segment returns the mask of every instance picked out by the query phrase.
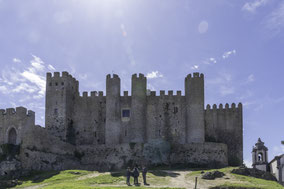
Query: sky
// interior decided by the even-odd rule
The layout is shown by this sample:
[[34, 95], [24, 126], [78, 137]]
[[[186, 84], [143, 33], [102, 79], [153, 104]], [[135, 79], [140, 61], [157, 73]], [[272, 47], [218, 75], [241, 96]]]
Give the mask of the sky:
[[80, 92], [105, 90], [105, 79], [107, 73], [117, 73], [120, 77], [122, 91], [126, 90], [130, 91], [131, 81], [131, 75], [135, 73], [144, 73], [147, 77], [149, 90], [182, 90], [184, 95], [184, 79], [188, 73], [200, 72], [205, 74], [205, 104], [243, 103], [244, 149], [244, 160], [247, 165], [251, 165], [251, 151], [259, 136], [264, 141], [269, 150], [269, 161], [275, 156], [284, 153], [284, 149], [280, 142], [284, 139], [284, 55], [283, 51], [284, 39], [284, 0], [241, 0], [235, 1], [225, 0], [103, 0], [0, 0], [0, 109], [23, 106], [36, 112], [36, 123], [44, 127], [45, 95], [45, 80], [46, 72], [67, 71], [80, 81]]

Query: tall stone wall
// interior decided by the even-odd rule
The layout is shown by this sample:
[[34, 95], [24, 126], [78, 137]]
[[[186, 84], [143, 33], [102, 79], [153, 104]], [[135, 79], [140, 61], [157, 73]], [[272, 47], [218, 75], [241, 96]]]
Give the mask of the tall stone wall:
[[66, 72], [62, 72], [62, 77], [59, 72], [55, 72], [53, 77], [51, 73], [47, 73], [46, 80], [46, 106], [45, 111], [46, 120], [45, 125], [48, 130], [54, 135], [60, 138], [60, 139], [74, 144], [76, 142], [71, 140], [74, 139], [72, 131], [74, 130], [73, 122], [72, 117], [73, 119], [73, 110], [76, 96], [80, 95], [79, 94], [79, 88], [78, 90], [79, 85], [78, 81]]
[[27, 109], [23, 107], [17, 107], [16, 109], [12, 108], [9, 108], [5, 110], [3, 109], [0, 110], [0, 144], [8, 143], [12, 143], [17, 145], [22, 143], [23, 140], [26, 140], [26, 135], [31, 132], [31, 128], [35, 125], [35, 114], [32, 110], [27, 111]]
[[113, 78], [111, 78], [111, 74], [107, 75], [106, 84], [106, 114], [105, 135], [105, 143], [108, 144], [116, 144], [121, 143], [120, 139], [121, 133], [121, 116], [120, 95], [120, 79], [117, 74], [113, 74]]
[[185, 85], [186, 107], [187, 111], [186, 118], [186, 125], [187, 143], [203, 143], [205, 140], [204, 135], [205, 137], [204, 118], [204, 78], [203, 74], [195, 73], [194, 72], [193, 77], [190, 73], [185, 79]]
[[106, 113], [106, 98], [102, 91], [96, 92], [98, 91], [92, 91], [89, 97], [87, 92], [83, 92], [83, 96], [78, 96], [75, 101], [73, 119], [76, 144], [78, 145], [87, 144], [92, 144], [96, 145], [105, 143], [105, 135]]
[[185, 130], [186, 114], [185, 97], [181, 95], [181, 91], [177, 91], [176, 94], [173, 94], [173, 91], [168, 91], [168, 94], [166, 96], [165, 91], [160, 91], [160, 96], [156, 96], [156, 91], [151, 91], [149, 96], [147, 96], [146, 126], [147, 131], [146, 134], [146, 141], [148, 142], [154, 139], [161, 139], [169, 141], [171, 143], [184, 144], [186, 140]]
[[243, 160], [243, 134], [242, 111], [242, 103], [238, 104], [238, 108], [233, 102], [230, 109], [229, 104], [226, 104], [224, 109], [222, 104], [219, 105], [219, 108], [214, 104], [212, 108], [208, 104], [205, 111], [205, 137], [206, 141], [223, 143], [228, 145], [228, 157], [229, 165], [238, 165], [242, 164]]
[[139, 74], [137, 77], [137, 74], [133, 74], [135, 75], [132, 75], [132, 85], [131, 90], [132, 88], [131, 111], [131, 118], [130, 116], [131, 124], [130, 137], [131, 137], [130, 141], [133, 142], [141, 142], [139, 143], [145, 142], [146, 130], [146, 102], [147, 104], [146, 95], [147, 80], [146, 78], [143, 74]]

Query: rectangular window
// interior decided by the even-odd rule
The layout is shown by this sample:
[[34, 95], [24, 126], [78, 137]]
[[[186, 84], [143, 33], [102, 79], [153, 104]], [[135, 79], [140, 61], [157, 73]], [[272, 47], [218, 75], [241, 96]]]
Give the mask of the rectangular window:
[[130, 117], [130, 110], [129, 109], [126, 109], [122, 110], [122, 117]]

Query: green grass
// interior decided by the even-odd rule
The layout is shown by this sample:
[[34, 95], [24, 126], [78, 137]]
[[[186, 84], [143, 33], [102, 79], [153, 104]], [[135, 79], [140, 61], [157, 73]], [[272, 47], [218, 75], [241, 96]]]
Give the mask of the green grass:
[[193, 171], [186, 175], [189, 176], [196, 176], [200, 175], [203, 170], [204, 173], [214, 171], [218, 171], [222, 172], [226, 174], [226, 173], [230, 173], [232, 170], [238, 168], [236, 167], [224, 167], [226, 168], [216, 169], [210, 169]]
[[[64, 171], [60, 171], [36, 172], [32, 174], [32, 176], [20, 179], [23, 183], [15, 188], [22, 188], [30, 186], [41, 185], [40, 188], [48, 189], [52, 189], [69, 188], [74, 189], [102, 188], [110, 189], [113, 188], [130, 188], [126, 186], [125, 187], [126, 177], [124, 176], [124, 172], [108, 173], [99, 173], [94, 171], [74, 170], [68, 170]], [[152, 171], [155, 173], [147, 173], [148, 182], [157, 184], [166, 185], [170, 182], [167, 179], [167, 175], [164, 173], [156, 171]], [[90, 174], [95, 174], [97, 173], [100, 175], [92, 177], [88, 177], [81, 179], [78, 178]], [[151, 187], [143, 187], [143, 184], [139, 188], [143, 189], [143, 188], [151, 189]], [[139, 182], [142, 183], [142, 175], [139, 176]], [[116, 185], [118, 186], [96, 186], [99, 185], [104, 185]], [[131, 183], [133, 183], [133, 179], [131, 176]], [[164, 175], [162, 176], [156, 176], [158, 175]]]

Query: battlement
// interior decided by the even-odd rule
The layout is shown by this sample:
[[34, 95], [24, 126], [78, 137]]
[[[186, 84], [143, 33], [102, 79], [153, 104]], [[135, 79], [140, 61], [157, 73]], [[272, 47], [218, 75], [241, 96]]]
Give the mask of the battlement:
[[199, 78], [204, 78], [204, 74], [203, 73], [195, 72], [194, 72], [192, 76], [192, 74], [188, 74], [186, 77], [186, 79], [190, 79]]
[[136, 73], [132, 75], [132, 79], [145, 79], [147, 78], [143, 75], [145, 74], [139, 73], [139, 75], [136, 74]]
[[65, 71], [63, 71], [60, 76], [60, 72], [54, 72], [53, 76], [52, 73], [48, 72], [47, 72], [46, 76], [47, 80], [54, 79], [65, 78], [69, 78], [73, 80], [73, 81], [77, 81], [72, 75]]
[[222, 103], [220, 104], [219, 104], [218, 109], [216, 104], [215, 103], [212, 107], [208, 104], [206, 107], [206, 111], [214, 110], [212, 111], [219, 110], [231, 110], [242, 109], [242, 105], [240, 102], [236, 108], [236, 104], [234, 103], [230, 104], [232, 105], [230, 107], [228, 103], [225, 104], [225, 108]]
[[25, 116], [34, 118], [35, 116], [35, 112], [34, 112], [30, 110], [25, 109], [27, 108], [21, 107], [16, 107], [16, 109], [12, 108], [7, 108], [6, 110], [4, 109], [0, 109], [0, 117], [1, 115], [4, 116]]
[[79, 96], [84, 98], [93, 97], [103, 97], [104, 95], [103, 91], [91, 91], [89, 96], [89, 92], [85, 91], [82, 93], [82, 96]]
[[[169, 90], [167, 93], [167, 95], [165, 91], [166, 90], [160, 90], [160, 96], [167, 97], [169, 96], [180, 97], [182, 93], [180, 92], [182, 91], [176, 91], [175, 95], [173, 90]], [[156, 93], [156, 91], [150, 91], [150, 94], [147, 96], [157, 96]]]
[[112, 74], [108, 74], [107, 77], [107, 79], [116, 79], [114, 78], [119, 79], [119, 76], [116, 74], [110, 75]]

